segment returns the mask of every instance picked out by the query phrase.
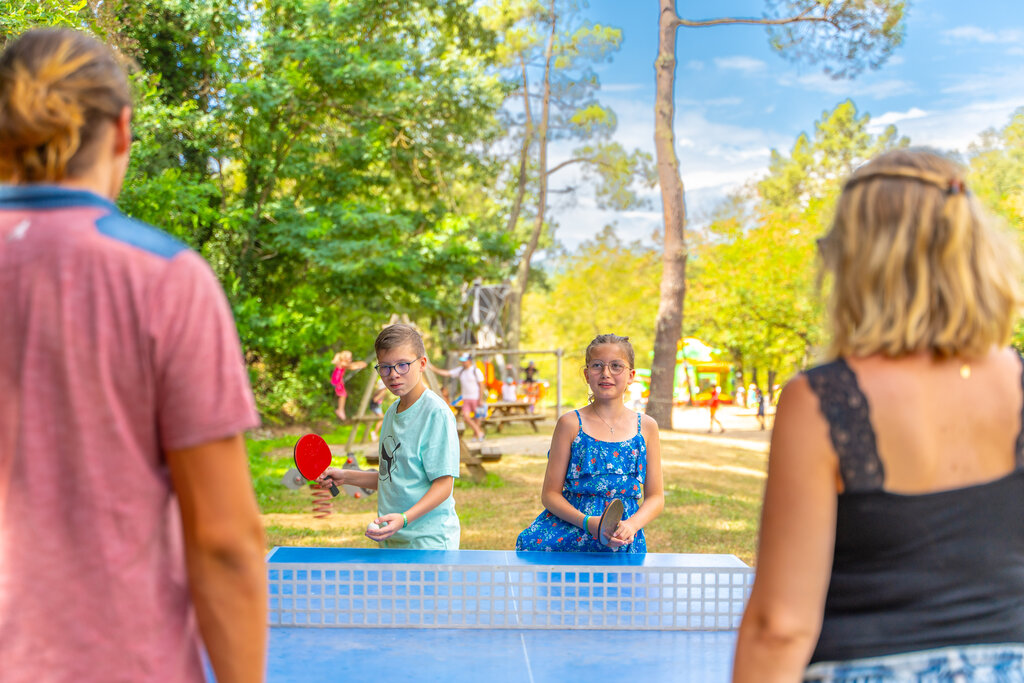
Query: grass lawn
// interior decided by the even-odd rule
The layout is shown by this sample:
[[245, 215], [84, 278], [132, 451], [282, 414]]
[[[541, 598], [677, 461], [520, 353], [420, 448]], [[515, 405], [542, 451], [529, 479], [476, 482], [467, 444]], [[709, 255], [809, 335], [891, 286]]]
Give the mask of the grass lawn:
[[[649, 552], [731, 553], [753, 566], [766, 461], [765, 453], [684, 438], [684, 434], [662, 434], [666, 503], [663, 514], [646, 528]], [[280, 545], [376, 547], [362, 532], [376, 514], [376, 494], [358, 499], [341, 496], [333, 500], [333, 513], [325, 519], [313, 518], [310, 490], [289, 491], [280, 483], [285, 472], [292, 467], [291, 448], [302, 429], [296, 429], [294, 434], [248, 440], [250, 465], [265, 525], [268, 549]], [[513, 549], [517, 534], [541, 512], [540, 491], [546, 460], [543, 456], [506, 453], [499, 462], [486, 464], [488, 479], [479, 485], [462, 478], [456, 482], [456, 504], [462, 527], [462, 549]], [[336, 428], [334, 432], [319, 431], [331, 444], [345, 443], [348, 428]], [[510, 425], [502, 435], [533, 434], [527, 425]]]

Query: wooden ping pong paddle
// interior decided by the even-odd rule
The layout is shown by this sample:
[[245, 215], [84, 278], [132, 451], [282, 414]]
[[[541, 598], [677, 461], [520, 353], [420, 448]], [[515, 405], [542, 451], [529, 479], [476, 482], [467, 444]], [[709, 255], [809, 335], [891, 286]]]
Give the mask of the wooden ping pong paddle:
[[[310, 481], [316, 481], [321, 474], [330, 466], [332, 457], [329, 446], [323, 438], [315, 434], [306, 434], [297, 441], [294, 447], [293, 454], [295, 465], [302, 476]], [[339, 488], [332, 482], [330, 488], [331, 496], [338, 496]]]
[[623, 516], [624, 512], [624, 507], [622, 501], [618, 499], [612, 499], [601, 516], [599, 523], [599, 541], [602, 545], [607, 546], [610, 539]]

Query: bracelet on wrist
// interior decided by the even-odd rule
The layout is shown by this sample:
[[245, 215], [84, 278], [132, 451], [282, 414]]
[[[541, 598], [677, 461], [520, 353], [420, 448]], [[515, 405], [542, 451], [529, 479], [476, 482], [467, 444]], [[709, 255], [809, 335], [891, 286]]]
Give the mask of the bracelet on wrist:
[[408, 519], [406, 513], [401, 513], [401, 515], [403, 519], [403, 528], [406, 528], [408, 525]]
[[589, 515], [585, 515], [583, 521], [582, 528], [585, 532], [589, 534], [588, 523], [588, 521], [590, 517]]

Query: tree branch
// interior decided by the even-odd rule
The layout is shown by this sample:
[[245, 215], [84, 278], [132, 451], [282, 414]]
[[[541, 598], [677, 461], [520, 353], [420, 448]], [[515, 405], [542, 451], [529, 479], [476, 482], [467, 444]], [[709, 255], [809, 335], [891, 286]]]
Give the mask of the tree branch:
[[676, 16], [672, 23], [676, 26], [693, 27], [703, 27], [721, 25], [741, 24], [764, 25], [783, 25], [801, 22], [811, 22], [826, 23], [839, 28], [835, 20], [826, 16], [822, 17], [808, 16], [813, 8], [809, 8], [794, 16], [776, 19], [760, 18], [737, 18], [727, 17], [705, 20], [689, 20]]
[[564, 161], [549, 169], [546, 174], [549, 176], [555, 172], [569, 165], [576, 163], [587, 162], [609, 167], [613, 165], [597, 157], [577, 157]]

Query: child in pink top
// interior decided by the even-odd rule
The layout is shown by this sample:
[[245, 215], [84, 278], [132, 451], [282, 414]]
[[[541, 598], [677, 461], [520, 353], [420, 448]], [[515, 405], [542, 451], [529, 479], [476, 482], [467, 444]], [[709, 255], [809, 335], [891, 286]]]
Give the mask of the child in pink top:
[[347, 392], [344, 381], [346, 371], [355, 371], [366, 367], [367, 363], [360, 361], [352, 361], [352, 352], [348, 350], [344, 350], [337, 353], [332, 360], [334, 367], [331, 377], [331, 383], [334, 387], [338, 400], [338, 404], [335, 413], [341, 421], [347, 420], [345, 409], [345, 405], [347, 397]]

